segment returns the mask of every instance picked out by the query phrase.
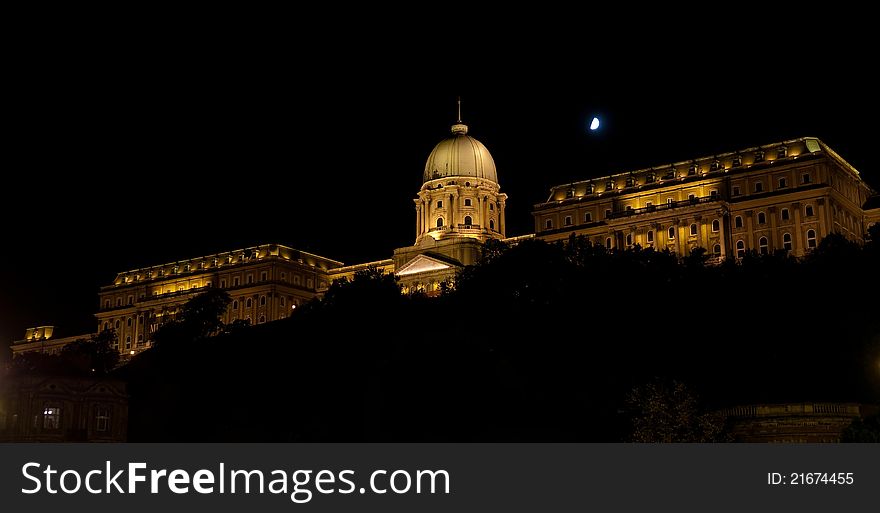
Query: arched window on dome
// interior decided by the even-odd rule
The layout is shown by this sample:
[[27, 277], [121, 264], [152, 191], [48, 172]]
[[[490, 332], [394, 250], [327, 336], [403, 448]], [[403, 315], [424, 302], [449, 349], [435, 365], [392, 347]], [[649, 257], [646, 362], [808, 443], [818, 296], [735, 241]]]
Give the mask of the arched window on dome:
[[443, 219], [442, 217], [438, 218], [437, 217], [436, 226], [437, 227], [439, 228], [443, 227], [444, 224]]
[[442, 200], [438, 200], [437, 203], [437, 208], [443, 208], [443, 204]]
[[467, 226], [473, 225], [471, 216], [465, 216], [464, 220], [464, 224]]

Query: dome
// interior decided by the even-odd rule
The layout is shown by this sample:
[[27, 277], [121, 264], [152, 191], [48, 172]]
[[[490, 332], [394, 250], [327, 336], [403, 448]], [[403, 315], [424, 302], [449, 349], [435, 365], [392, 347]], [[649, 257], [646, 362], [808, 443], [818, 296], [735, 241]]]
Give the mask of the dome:
[[452, 126], [452, 136], [443, 140], [435, 146], [427, 160], [424, 172], [424, 182], [445, 177], [470, 177], [486, 179], [497, 184], [498, 182], [494, 160], [486, 147], [476, 139], [467, 135], [467, 126], [461, 123]]

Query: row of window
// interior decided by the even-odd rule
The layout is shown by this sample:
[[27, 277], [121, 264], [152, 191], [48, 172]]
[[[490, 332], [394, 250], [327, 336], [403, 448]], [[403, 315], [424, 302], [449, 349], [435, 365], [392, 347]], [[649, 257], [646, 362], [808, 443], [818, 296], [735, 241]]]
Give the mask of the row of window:
[[[42, 427], [43, 430], [59, 430], [62, 426], [61, 420], [62, 411], [61, 407], [54, 405], [48, 405], [43, 408], [42, 415], [38, 415], [34, 417], [34, 428]], [[106, 432], [110, 430], [111, 410], [108, 408], [96, 408], [94, 417], [95, 425], [95, 431], [100, 432]]]
[[[807, 249], [815, 249], [817, 246], [817, 238], [816, 231], [812, 229], [806, 231]], [[758, 245], [758, 254], [765, 255], [769, 254], [769, 243], [767, 237], [763, 236], [759, 238]], [[793, 249], [792, 235], [789, 233], [783, 233], [783, 248], [787, 251], [792, 251]], [[741, 239], [736, 242], [736, 253], [738, 258], [743, 258], [746, 254], [745, 241]]]
[[[787, 208], [782, 208], [780, 211], [780, 217], [782, 221], [789, 221], [791, 218], [790, 210]], [[763, 225], [767, 223], [767, 218], [765, 212], [762, 211], [757, 213], [757, 222], [759, 225]], [[744, 228], [744, 221], [742, 216], [738, 215], [734, 217], [734, 228]], [[806, 205], [804, 209], [805, 217], [813, 217], [815, 213], [813, 205]]]
[[[472, 200], [469, 198], [465, 198], [464, 201], [464, 206], [467, 207], [471, 207], [472, 205]], [[436, 203], [436, 208], [438, 209], [442, 209], [443, 207], [443, 200], [438, 200]], [[488, 204], [489, 211], [494, 211], [494, 203], [490, 202], [489, 201], [489, 206]]]
[[[765, 192], [764, 183], [763, 181], [756, 181], [753, 185], [753, 192], [757, 194]], [[803, 173], [801, 176], [801, 185], [807, 185], [812, 183], [812, 177], [810, 173]], [[785, 177], [779, 177], [777, 183], [777, 189], [784, 189], [788, 187], [788, 179]], [[731, 195], [735, 197], [742, 195], [741, 185], [733, 185], [731, 188]]]
[[[472, 216], [464, 216], [463, 224], [467, 227], [474, 226]], [[444, 218], [438, 217], [436, 221], [436, 228], [442, 228], [445, 224]], [[489, 222], [489, 226], [490, 230], [495, 230], [495, 224], [494, 220], [490, 219]]]
[[[663, 180], [675, 179], [678, 175], [674, 166], [670, 166], [662, 176]], [[658, 173], [652, 171], [644, 175], [644, 184], [650, 184], [655, 183], [658, 178]], [[723, 170], [724, 166], [720, 160], [716, 159], [709, 165], [709, 171], [712, 172]], [[687, 176], [696, 176], [700, 171], [700, 167], [695, 161], [688, 167]], [[629, 188], [637, 186], [637, 180], [635, 176], [631, 175], [625, 179], [625, 187]], [[615, 180], [607, 180], [604, 185], [604, 192], [614, 191], [616, 185]], [[756, 150], [754, 157], [755, 163], [764, 161], [764, 150]], [[737, 154], [732, 159], [732, 167], [738, 167], [742, 165], [742, 156]], [[783, 146], [777, 149], [777, 158], [785, 158], [787, 155], [787, 148]], [[590, 195], [596, 193], [596, 186], [592, 183], [588, 183], [586, 190], [586, 194]], [[571, 199], [575, 194], [575, 189], [572, 187], [567, 190], [566, 197]], [[810, 177], [808, 173], [802, 174], [802, 183], [810, 183]], [[788, 185], [782, 185], [779, 187], [785, 187]], [[784, 179], [782, 183], [785, 184]]]

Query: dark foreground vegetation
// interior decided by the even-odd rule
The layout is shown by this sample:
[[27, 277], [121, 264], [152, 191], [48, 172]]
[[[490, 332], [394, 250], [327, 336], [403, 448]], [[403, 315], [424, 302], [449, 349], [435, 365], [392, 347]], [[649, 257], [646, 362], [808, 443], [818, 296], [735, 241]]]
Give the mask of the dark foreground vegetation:
[[[112, 373], [129, 383], [129, 441], [621, 441], [634, 437], [633, 415], [651, 409], [638, 402], [656, 400], [655, 389], [638, 388], [650, 383], [685, 383], [697, 427], [707, 420], [701, 413], [727, 406], [765, 402], [828, 401], [877, 403], [880, 398], [880, 283], [878, 242], [861, 247], [831, 235], [808, 257], [800, 262], [783, 254], [745, 257], [741, 262], [710, 266], [701, 251], [679, 260], [673, 255], [650, 250], [608, 251], [577, 238], [560, 245], [531, 240], [510, 248], [491, 243], [481, 264], [467, 268], [441, 297], [402, 296], [393, 277], [374, 272], [361, 273], [351, 282], [335, 283], [323, 299], [300, 308], [289, 319], [259, 326], [224, 326], [216, 320], [229, 300], [223, 291], [213, 291], [193, 300], [177, 321], [161, 328], [156, 346]], [[694, 440], [719, 439], [714, 425], [693, 435]]]

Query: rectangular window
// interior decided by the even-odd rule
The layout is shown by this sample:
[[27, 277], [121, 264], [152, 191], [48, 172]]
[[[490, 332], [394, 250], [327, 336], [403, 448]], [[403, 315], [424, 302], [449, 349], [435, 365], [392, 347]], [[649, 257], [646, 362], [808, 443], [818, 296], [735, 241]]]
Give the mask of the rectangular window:
[[252, 274], [248, 274], [246, 277], [246, 284], [252, 284], [254, 279]]
[[60, 423], [61, 408], [53, 406], [48, 406], [44, 408], [42, 425], [43, 429], [59, 429]]
[[268, 276], [266, 271], [262, 271], [260, 277], [260, 281], [263, 282], [267, 281], [267, 276]]
[[739, 186], [733, 186], [732, 189], [732, 196], [737, 196], [741, 195], [741, 190]]
[[307, 287], [311, 289], [312, 288], [314, 287], [314, 283], [312, 278], [308, 278], [307, 281]]
[[674, 203], [674, 199], [672, 198], [667, 198], [667, 204], [668, 206], [672, 206]]
[[781, 218], [784, 222], [785, 221], [789, 220], [790, 216], [789, 211], [787, 208], [783, 208], [781, 211]]
[[590, 212], [586, 212], [584, 216], [584, 222], [587, 223], [592, 222], [592, 216]]
[[787, 186], [787, 179], [784, 177], [782, 177], [778, 179], [779, 187], [777, 188], [786, 188]]
[[281, 273], [280, 274], [280, 278], [282, 282], [286, 282], [286, 274], [287, 273], [283, 272]]
[[814, 215], [814, 210], [812, 205], [807, 205], [805, 208], [805, 215], [808, 217], [810, 217]]
[[572, 217], [570, 216], [565, 216], [564, 221], [565, 226], [571, 226], [572, 224]]
[[129, 295], [127, 298], [127, 305], [129, 305], [129, 306], [133, 304], [133, 301], [134, 299], [132, 295]]
[[606, 219], [610, 218], [612, 214], [612, 210], [610, 209], [606, 209], [605, 212], [605, 217]]
[[811, 183], [811, 176], [809, 173], [805, 173], [803, 174], [802, 175], [802, 184], [807, 184]]
[[220, 287], [225, 289], [227, 283], [225, 279], [221, 279], [220, 283]]
[[240, 285], [240, 277], [234, 277], [233, 280], [233, 286], [236, 287]]
[[104, 432], [109, 431], [110, 415], [109, 409], [104, 408], [100, 408], [96, 410], [96, 432]]
[[716, 190], [711, 190], [710, 193], [710, 197], [714, 199], [715, 197], [716, 199], [718, 195], [718, 191]]

